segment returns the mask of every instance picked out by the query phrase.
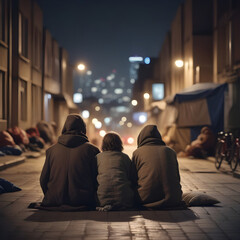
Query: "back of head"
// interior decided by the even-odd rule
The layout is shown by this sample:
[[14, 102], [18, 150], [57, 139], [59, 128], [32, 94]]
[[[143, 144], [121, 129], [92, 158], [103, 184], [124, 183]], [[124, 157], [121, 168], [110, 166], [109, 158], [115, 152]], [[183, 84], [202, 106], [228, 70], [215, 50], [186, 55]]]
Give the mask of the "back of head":
[[120, 137], [117, 133], [113, 132], [109, 132], [111, 133], [107, 133], [104, 137], [102, 143], [102, 150], [105, 151], [117, 151], [122, 152], [123, 148], [122, 141]]
[[63, 128], [62, 130], [62, 134], [86, 134], [86, 125], [81, 116], [77, 114], [71, 114], [69, 115], [68, 115]]
[[77, 147], [89, 141], [86, 135], [86, 125], [80, 115], [76, 114], [71, 114], [69, 115], [68, 115], [63, 128], [62, 130], [62, 134], [58, 139], [58, 143], [71, 148]]
[[156, 125], [147, 125], [141, 130], [138, 136], [137, 143], [139, 148], [140, 147], [144, 145], [165, 145], [164, 141], [162, 139], [160, 132], [158, 130]]

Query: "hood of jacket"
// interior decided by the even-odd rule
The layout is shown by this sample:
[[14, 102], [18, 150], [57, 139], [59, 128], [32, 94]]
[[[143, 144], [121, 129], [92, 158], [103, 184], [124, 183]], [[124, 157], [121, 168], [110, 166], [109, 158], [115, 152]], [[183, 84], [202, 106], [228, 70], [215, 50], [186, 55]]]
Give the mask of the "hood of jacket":
[[68, 147], [76, 147], [86, 142], [88, 142], [88, 139], [86, 135], [86, 125], [80, 115], [76, 114], [69, 114], [67, 118], [64, 125], [62, 130], [62, 134], [58, 139], [58, 143]]
[[137, 142], [138, 146], [138, 148], [144, 145], [165, 145], [164, 141], [162, 139], [160, 132], [158, 130], [156, 125], [146, 125], [141, 131], [138, 136]]

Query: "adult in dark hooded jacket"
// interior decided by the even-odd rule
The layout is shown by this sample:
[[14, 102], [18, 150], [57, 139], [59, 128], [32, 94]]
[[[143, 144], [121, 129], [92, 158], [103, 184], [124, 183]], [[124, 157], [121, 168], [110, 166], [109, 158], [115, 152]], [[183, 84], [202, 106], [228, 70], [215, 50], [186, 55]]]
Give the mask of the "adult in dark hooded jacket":
[[138, 147], [133, 153], [132, 159], [134, 168], [136, 175], [136, 181], [139, 198], [140, 205], [149, 208], [161, 208], [173, 206], [177, 206], [182, 205], [182, 194], [178, 164], [175, 151], [165, 145], [157, 128], [157, 126], [153, 125], [146, 125], [141, 131], [138, 137], [137, 141]]
[[100, 152], [97, 147], [89, 143], [86, 134], [86, 126], [82, 118], [76, 114], [70, 114], [67, 118], [62, 131], [62, 135], [58, 138], [58, 142], [46, 151], [46, 158], [40, 178], [40, 182], [44, 195], [42, 203], [43, 206], [58, 206], [62, 205], [79, 206], [86, 206], [90, 208], [95, 207], [95, 200], [97, 185], [96, 177], [97, 175], [97, 168], [96, 155]]

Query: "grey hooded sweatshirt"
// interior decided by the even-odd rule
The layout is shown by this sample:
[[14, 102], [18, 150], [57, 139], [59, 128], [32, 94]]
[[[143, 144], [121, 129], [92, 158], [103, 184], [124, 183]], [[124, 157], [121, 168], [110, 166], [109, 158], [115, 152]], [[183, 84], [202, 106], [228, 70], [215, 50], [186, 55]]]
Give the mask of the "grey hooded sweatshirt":
[[165, 145], [157, 128], [157, 126], [153, 125], [148, 125], [142, 129], [138, 137], [137, 144], [138, 142], [138, 147], [133, 153], [132, 159], [134, 168], [134, 172], [136, 172], [137, 178], [137, 187], [139, 198], [140, 205], [150, 208], [163, 208], [165, 207], [182, 205], [182, 192], [181, 188], [179, 171], [177, 159], [175, 151]]
[[99, 152], [99, 149], [95, 146], [89, 143], [86, 134], [86, 126], [82, 118], [76, 114], [70, 114], [67, 118], [62, 131], [62, 134], [59, 138], [57, 143], [49, 148], [46, 152], [46, 159], [40, 177], [40, 184], [44, 194], [44, 197], [42, 203], [43, 206], [58, 206], [62, 205], [79, 206], [95, 207], [96, 203], [96, 195], [97, 183], [96, 179], [97, 173], [97, 167], [96, 156]]

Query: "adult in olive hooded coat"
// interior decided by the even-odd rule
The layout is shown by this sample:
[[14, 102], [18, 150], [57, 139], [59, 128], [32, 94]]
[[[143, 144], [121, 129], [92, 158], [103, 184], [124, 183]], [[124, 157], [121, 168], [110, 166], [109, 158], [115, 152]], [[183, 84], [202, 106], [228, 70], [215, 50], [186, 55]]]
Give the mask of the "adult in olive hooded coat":
[[70, 114], [67, 118], [62, 131], [62, 135], [58, 138], [58, 142], [46, 151], [46, 158], [40, 178], [40, 182], [44, 195], [42, 203], [43, 206], [58, 206], [62, 205], [79, 206], [95, 207], [95, 200], [97, 185], [96, 177], [97, 175], [97, 168], [96, 155], [100, 152], [97, 147], [89, 143], [86, 134], [86, 126], [82, 118], [76, 114]]
[[146, 125], [141, 131], [138, 137], [137, 141], [138, 147], [133, 153], [132, 159], [135, 172], [137, 176], [137, 186], [139, 197], [140, 205], [149, 208], [162, 208], [166, 207], [182, 205], [182, 194], [178, 164], [175, 151], [165, 145], [157, 128], [157, 126], [153, 125]]

